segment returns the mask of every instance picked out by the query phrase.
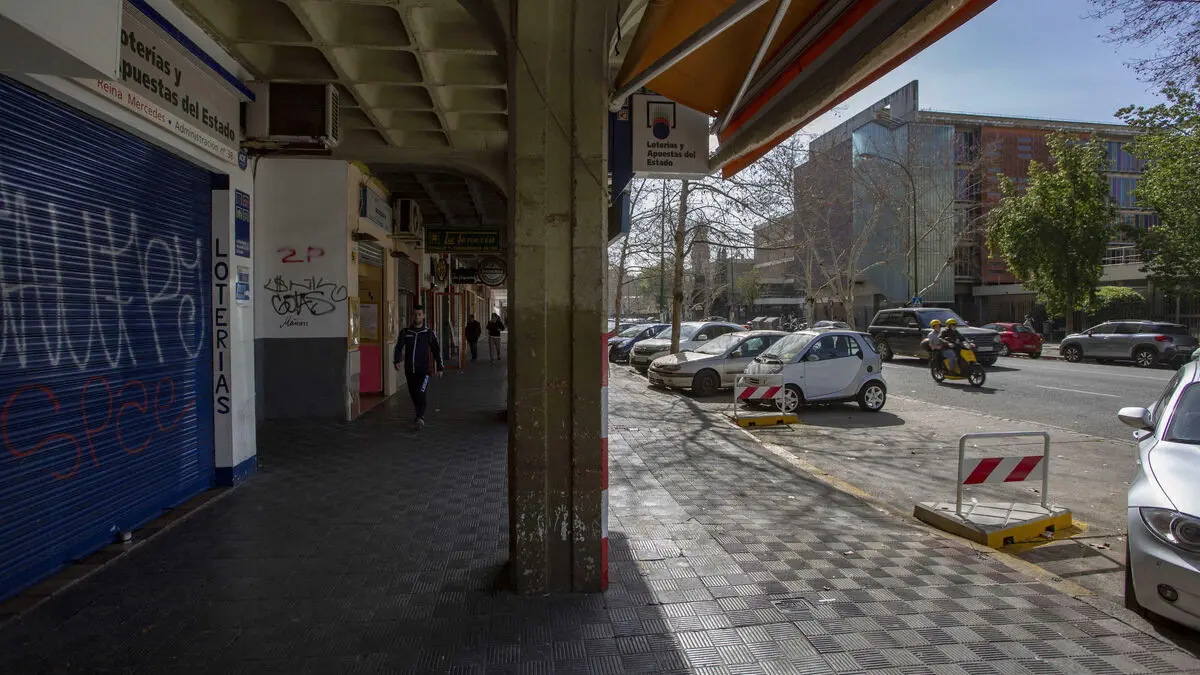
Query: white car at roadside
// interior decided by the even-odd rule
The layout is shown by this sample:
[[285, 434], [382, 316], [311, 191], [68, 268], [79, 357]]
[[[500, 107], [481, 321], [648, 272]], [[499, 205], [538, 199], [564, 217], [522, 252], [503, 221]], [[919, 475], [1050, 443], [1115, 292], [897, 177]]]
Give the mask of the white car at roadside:
[[784, 389], [777, 401], [778, 408], [785, 413], [792, 413], [805, 403], [824, 403], [856, 401], [863, 410], [877, 413], [886, 403], [887, 389], [882, 370], [882, 359], [871, 335], [854, 331], [821, 329], [800, 331], [783, 338], [753, 361], [746, 369], [744, 383], [751, 386], [769, 386], [773, 378], [753, 376], [783, 376]]
[[[685, 322], [680, 324], [680, 340], [678, 353], [698, 347], [708, 341], [729, 333], [746, 331], [742, 326], [726, 322]], [[672, 353], [671, 347], [672, 329], [668, 328], [653, 339], [645, 340], [635, 345], [630, 354], [630, 364], [643, 375], [647, 373], [652, 362], [658, 358]]]
[[689, 351], [660, 357], [653, 361], [648, 372], [649, 383], [653, 386], [691, 389], [695, 396], [712, 396], [718, 389], [733, 387], [736, 379], [756, 356], [789, 334], [781, 331], [758, 330], [728, 333], [705, 343]]
[[1117, 415], [1121, 421], [1138, 429], [1133, 436], [1138, 443], [1137, 469], [1128, 491], [1128, 532], [1126, 558], [1125, 603], [1127, 608], [1143, 614], [1148, 611], [1200, 631], [1200, 465], [1200, 362], [1190, 361], [1177, 371], [1158, 400], [1148, 408], [1122, 408]]

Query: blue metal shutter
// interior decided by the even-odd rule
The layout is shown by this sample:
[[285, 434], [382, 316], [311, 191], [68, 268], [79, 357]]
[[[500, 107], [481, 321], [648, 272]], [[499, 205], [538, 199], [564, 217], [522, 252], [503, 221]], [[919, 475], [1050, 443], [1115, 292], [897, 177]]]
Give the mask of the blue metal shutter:
[[214, 472], [211, 389], [210, 304], [210, 174], [163, 151], [0, 76], [0, 600], [111, 541], [116, 533], [134, 528], [211, 485]]

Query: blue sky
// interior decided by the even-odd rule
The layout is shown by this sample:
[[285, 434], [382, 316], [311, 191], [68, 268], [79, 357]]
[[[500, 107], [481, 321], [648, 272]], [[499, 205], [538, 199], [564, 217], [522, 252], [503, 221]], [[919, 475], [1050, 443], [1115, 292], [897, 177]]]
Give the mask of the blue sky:
[[822, 133], [915, 78], [919, 83], [919, 104], [924, 109], [1115, 123], [1114, 112], [1123, 105], [1152, 103], [1158, 100], [1153, 87], [1139, 81], [1125, 64], [1131, 55], [1143, 54], [1127, 46], [1108, 43], [1098, 37], [1108, 26], [1086, 16], [1089, 10], [1088, 0], [998, 0], [987, 10], [807, 127], [808, 133]]

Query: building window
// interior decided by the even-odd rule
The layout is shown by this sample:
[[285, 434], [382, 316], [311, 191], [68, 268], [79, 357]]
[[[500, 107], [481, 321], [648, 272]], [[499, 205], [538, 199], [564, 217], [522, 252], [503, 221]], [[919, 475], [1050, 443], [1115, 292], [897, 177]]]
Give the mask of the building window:
[[1145, 162], [1135, 157], [1126, 151], [1126, 142], [1110, 141], [1106, 143], [1109, 168], [1110, 171], [1139, 173], [1144, 171], [1145, 167]]
[[1157, 213], [1140, 213], [1138, 214], [1123, 214], [1123, 220], [1125, 225], [1131, 228], [1142, 230], [1150, 229], [1159, 225], [1161, 221]]
[[1138, 180], [1137, 178], [1127, 177], [1115, 177], [1110, 177], [1110, 191], [1112, 200], [1118, 205], [1125, 208], [1136, 208], [1136, 203], [1134, 193]]
[[955, 158], [957, 163], [972, 163], [978, 158], [979, 144], [979, 137], [978, 132], [972, 131], [957, 131], [955, 141]]

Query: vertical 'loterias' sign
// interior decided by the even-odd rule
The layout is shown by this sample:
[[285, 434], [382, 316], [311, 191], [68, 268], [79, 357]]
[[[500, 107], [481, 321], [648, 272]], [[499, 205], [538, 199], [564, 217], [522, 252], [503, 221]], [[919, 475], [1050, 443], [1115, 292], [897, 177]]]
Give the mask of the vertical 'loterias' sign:
[[710, 119], [706, 114], [696, 111], [662, 96], [650, 95], [633, 95], [632, 100], [632, 168], [637, 175], [647, 177], [697, 178], [709, 174], [709, 129]]

